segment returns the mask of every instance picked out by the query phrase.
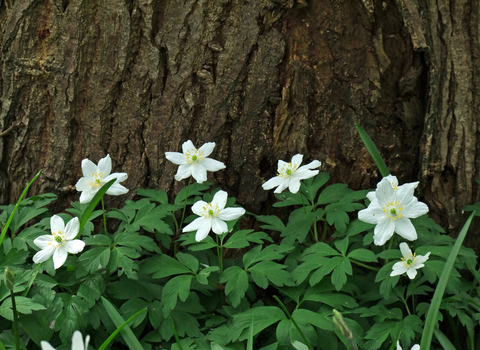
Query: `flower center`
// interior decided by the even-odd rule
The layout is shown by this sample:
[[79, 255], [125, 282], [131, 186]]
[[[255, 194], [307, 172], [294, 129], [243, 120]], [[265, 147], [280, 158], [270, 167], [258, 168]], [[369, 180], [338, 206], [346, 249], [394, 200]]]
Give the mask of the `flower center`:
[[207, 219], [208, 218], [213, 218], [217, 216], [219, 214], [220, 210], [220, 209], [217, 204], [213, 205], [211, 204], [213, 203], [207, 203], [202, 209], [202, 211], [200, 211], [200, 215]]
[[52, 232], [53, 238], [53, 239], [50, 244], [57, 248], [61, 247], [65, 242], [65, 237], [64, 233], [60, 230], [56, 231], [58, 232]]
[[383, 207], [384, 216], [388, 218], [390, 218], [390, 220], [396, 220], [400, 218], [401, 218], [402, 214], [403, 207], [402, 206], [398, 201], [392, 201], [388, 203]]
[[61, 237], [57, 235], [56, 234], [55, 238], [54, 238], [57, 243], [61, 243], [63, 241], [62, 237]]
[[102, 181], [101, 181], [105, 175], [104, 173], [100, 172], [95, 172], [97, 173], [92, 173], [91, 177], [93, 178], [93, 182], [92, 180], [90, 183], [91, 188], [98, 188], [102, 186]]
[[278, 175], [276, 175], [283, 178], [287, 178], [293, 175], [296, 171], [298, 167], [298, 165], [296, 164], [288, 163], [281, 168]]
[[416, 261], [416, 254], [407, 253], [402, 259], [403, 263], [405, 267], [409, 267], [415, 263]]
[[185, 153], [187, 163], [189, 164], [198, 163], [202, 162], [204, 158], [204, 154], [203, 152], [199, 150], [194, 148], [189, 150]]

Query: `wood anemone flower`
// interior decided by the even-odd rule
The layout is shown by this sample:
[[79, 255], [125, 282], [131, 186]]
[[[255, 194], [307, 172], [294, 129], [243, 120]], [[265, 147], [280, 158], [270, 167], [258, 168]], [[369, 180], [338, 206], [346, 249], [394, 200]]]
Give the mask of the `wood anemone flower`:
[[277, 187], [274, 192], [276, 193], [280, 193], [288, 187], [291, 193], [297, 193], [300, 187], [300, 180], [307, 179], [312, 177], [318, 174], [319, 170], [310, 170], [317, 168], [321, 165], [321, 161], [315, 160], [303, 166], [299, 167], [303, 159], [303, 154], [297, 154], [292, 157], [291, 163], [287, 163], [281, 160], [278, 161], [277, 175], [266, 182], [262, 185], [264, 190], [269, 190], [275, 187]]
[[400, 249], [403, 256], [402, 261], [398, 262], [393, 265], [393, 270], [389, 276], [395, 276], [403, 274], [406, 272], [410, 279], [414, 279], [417, 274], [417, 270], [425, 266], [424, 263], [429, 258], [430, 252], [428, 252], [425, 256], [413, 254], [407, 243], [403, 242], [400, 245]]
[[57, 269], [65, 263], [68, 253], [75, 254], [81, 252], [86, 244], [83, 241], [75, 239], [79, 231], [80, 225], [77, 216], [69, 221], [66, 226], [61, 216], [53, 215], [50, 221], [51, 231], [51, 235], [43, 235], [38, 237], [34, 240], [34, 244], [38, 246], [41, 250], [33, 256], [33, 261], [38, 264], [47, 260], [53, 255], [54, 268]]
[[207, 171], [211, 171], [214, 172], [226, 168], [224, 163], [207, 157], [212, 153], [215, 146], [214, 142], [205, 143], [197, 150], [190, 139], [182, 144], [183, 153], [175, 152], [165, 152], [166, 158], [173, 163], [179, 165], [178, 171], [174, 178], [178, 181], [187, 178], [191, 176], [200, 184], [207, 180]]
[[128, 175], [125, 173], [115, 173], [111, 174], [112, 164], [110, 156], [107, 153], [107, 156], [103, 158], [98, 162], [98, 166], [88, 159], [82, 160], [82, 169], [83, 177], [79, 179], [76, 185], [77, 191], [82, 192], [80, 198], [80, 204], [89, 203], [102, 186], [113, 179], [116, 179], [115, 183], [106, 191], [106, 194], [113, 195], [120, 195], [128, 193], [128, 189], [118, 183], [120, 183], [127, 179]]
[[413, 194], [419, 182], [407, 183], [401, 186], [396, 182], [396, 178], [392, 176], [384, 177], [377, 185], [376, 192], [370, 192], [367, 196], [371, 201], [368, 208], [361, 210], [358, 214], [358, 218], [362, 221], [376, 225], [374, 232], [374, 244], [380, 246], [386, 243], [392, 237], [395, 232], [404, 238], [411, 241], [417, 239], [417, 233], [410, 219], [420, 217], [428, 212], [428, 206], [424, 203], [420, 202]]
[[[75, 331], [72, 337], [72, 350], [86, 350], [88, 349], [88, 345], [90, 338], [91, 337], [87, 335], [84, 343], [83, 338], [81, 332], [77, 330], [78, 331]], [[49, 343], [45, 341], [41, 341], [41, 344], [42, 350], [56, 350]]]

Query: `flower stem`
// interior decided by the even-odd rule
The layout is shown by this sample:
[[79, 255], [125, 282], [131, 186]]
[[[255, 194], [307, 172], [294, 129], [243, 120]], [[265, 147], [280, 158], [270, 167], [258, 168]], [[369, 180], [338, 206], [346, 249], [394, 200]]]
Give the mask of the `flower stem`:
[[324, 242], [325, 242], [327, 230], [327, 222], [326, 220], [322, 220], [324, 221], [324, 228], [321, 241]]
[[105, 234], [107, 233], [106, 218], [106, 216], [104, 206], [104, 201], [103, 196], [101, 200], [102, 206], [103, 216], [104, 222], [104, 226]]
[[379, 268], [376, 268], [362, 263], [354, 260], [350, 258], [349, 257], [350, 262], [363, 267], [371, 270], [374, 271], [378, 272], [379, 270]]
[[305, 335], [302, 331], [285, 306], [275, 294], [273, 297], [279, 304], [282, 309], [287, 315], [287, 316], [289, 319], [294, 325], [304, 341], [309, 350], [313, 350], [313, 349]]
[[18, 312], [17, 312], [14, 294], [14, 292], [12, 288], [10, 292], [12, 302], [13, 320], [13, 331], [14, 335], [15, 347], [16, 350], [20, 350], [20, 344], [18, 326]]
[[[184, 206], [181, 221], [179, 226], [179, 230], [183, 229], [182, 228], [183, 223], [186, 211], [187, 201], [188, 199], [189, 189], [191, 181], [191, 177], [190, 176], [189, 181], [187, 187], [186, 193]], [[178, 234], [180, 233], [179, 231]]]
[[222, 240], [219, 245], [219, 236], [215, 234], [216, 238], [217, 248], [217, 252], [219, 264], [220, 270], [220, 274], [223, 273], [223, 240]]

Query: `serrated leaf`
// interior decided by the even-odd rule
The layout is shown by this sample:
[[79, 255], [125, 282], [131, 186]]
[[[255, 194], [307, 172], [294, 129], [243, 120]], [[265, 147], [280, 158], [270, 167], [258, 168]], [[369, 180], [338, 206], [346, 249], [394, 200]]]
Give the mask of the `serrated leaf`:
[[183, 188], [177, 195], [174, 202], [177, 205], [184, 205], [185, 199], [188, 192], [188, 199], [187, 204], [193, 204], [194, 199], [190, 197], [199, 196], [201, 196], [203, 192], [204, 191], [208, 189], [211, 185], [211, 183], [207, 181], [202, 184], [196, 183], [198, 182], [190, 183], [189, 186]]
[[119, 245], [124, 246], [130, 247], [138, 251], [142, 251], [142, 248], [152, 252], [160, 253], [161, 252], [154, 240], [150, 237], [138, 234], [139, 233], [126, 232], [122, 232], [114, 235], [114, 243]]
[[318, 174], [314, 177], [311, 179], [306, 179], [302, 185], [305, 194], [310, 202], [313, 202], [320, 187], [322, 187], [330, 178], [330, 174], [326, 172], [323, 172]]
[[275, 231], [282, 232], [285, 228], [286, 227], [284, 224], [277, 216], [273, 215], [266, 216], [260, 215], [256, 215], [255, 218], [260, 221], [265, 223], [269, 225], [262, 225], [259, 227], [266, 229], [274, 230]]
[[162, 204], [167, 204], [168, 202], [168, 196], [166, 192], [162, 190], [144, 189], [137, 189], [136, 191], [139, 196], [146, 197]]
[[248, 251], [243, 257], [243, 263], [245, 268], [249, 268], [253, 264], [257, 262], [269, 260], [278, 260], [284, 258], [285, 254], [294, 249], [294, 246], [276, 245], [270, 245], [262, 250], [262, 246], [257, 246]]
[[255, 230], [240, 230], [242, 231], [237, 231], [230, 236], [226, 243], [223, 246], [226, 248], [241, 248], [248, 247], [251, 242], [259, 244], [264, 244], [263, 240], [266, 240], [272, 242], [274, 241], [266, 234], [262, 232], [252, 232]]
[[190, 286], [192, 279], [195, 276], [189, 275], [180, 275], [175, 277], [174, 277], [166, 283], [163, 289], [162, 294], [162, 303], [164, 310], [164, 316], [168, 315], [170, 311], [174, 309], [177, 303], [177, 296], [181, 301], [185, 301], [187, 299], [190, 292]]
[[339, 184], [334, 184], [327, 187], [321, 192], [317, 201], [317, 204], [320, 205], [337, 202], [345, 196], [345, 195], [353, 190], [349, 189], [346, 184], [338, 183]]
[[150, 258], [145, 259], [141, 264], [141, 272], [145, 274], [153, 274], [152, 278], [161, 278], [174, 275], [181, 274], [190, 274], [191, 270], [177, 260], [165, 254], [161, 254]]
[[110, 255], [111, 251], [109, 246], [107, 247], [101, 247], [93, 248], [89, 250], [84, 252], [79, 258], [80, 263], [88, 272], [93, 273], [102, 267], [106, 267], [110, 259]]
[[372, 251], [365, 249], [360, 248], [355, 250], [351, 251], [348, 255], [349, 258], [364, 262], [377, 262], [378, 260], [376, 256]]
[[274, 306], [259, 306], [236, 315], [233, 317], [233, 321], [231, 329], [236, 332], [232, 336], [233, 340], [247, 340], [249, 332], [253, 319], [253, 336], [254, 336], [271, 325], [286, 318], [286, 317], [282, 310]]
[[[19, 296], [15, 296], [15, 300], [16, 306], [18, 313], [25, 314], [31, 314], [32, 311], [45, 310], [46, 308], [41, 304], [35, 302], [31, 299], [26, 297]], [[0, 307], [0, 315], [9, 320], [13, 322], [12, 299], [7, 297]]]
[[248, 269], [255, 283], [262, 288], [266, 289], [268, 286], [268, 281], [269, 281], [278, 287], [287, 286], [294, 286], [295, 283], [289, 272], [285, 270], [286, 266], [270, 261], [263, 261], [254, 265]]

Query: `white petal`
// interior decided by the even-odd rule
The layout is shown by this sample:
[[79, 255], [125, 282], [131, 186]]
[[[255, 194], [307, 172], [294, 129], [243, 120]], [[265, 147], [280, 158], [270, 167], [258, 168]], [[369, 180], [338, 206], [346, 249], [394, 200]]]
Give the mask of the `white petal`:
[[394, 221], [387, 218], [383, 218], [383, 219], [379, 221], [374, 230], [374, 244], [380, 246], [386, 243], [393, 235], [395, 227]]
[[114, 173], [105, 177], [102, 182], [104, 183], [108, 182], [113, 179], [117, 179], [116, 183], [122, 182], [126, 180], [128, 177], [127, 173]]
[[280, 193], [284, 191], [287, 187], [289, 187], [290, 182], [290, 178], [285, 178], [283, 182], [281, 182], [279, 186], [275, 189], [274, 193]]
[[69, 253], [74, 254], [76, 254], [80, 252], [84, 249], [85, 245], [86, 244], [82, 241], [77, 239], [76, 240], [65, 242], [64, 246], [66, 251]]
[[35, 263], [41, 263], [47, 261], [53, 254], [55, 250], [55, 248], [54, 248], [50, 246], [50, 247], [43, 249], [37, 252], [33, 257], [34, 264]]
[[82, 335], [80, 331], [75, 331], [72, 337], [72, 350], [85, 350], [85, 348]]
[[392, 175], [389, 175], [385, 177], [391, 184], [393, 188], [399, 187], [398, 186], [398, 181], [397, 177]]
[[[415, 267], [416, 268], [424, 267], [424, 262], [426, 262], [428, 260], [430, 253], [429, 251], [425, 256], [419, 255], [416, 256]], [[417, 265], [421, 265], [423, 266], [419, 266], [417, 267]]]
[[376, 194], [376, 196], [380, 204], [388, 203], [394, 199], [395, 192], [396, 192], [393, 188], [390, 182], [387, 178], [383, 178], [377, 185]]
[[298, 180], [304, 179], [308, 179], [312, 177], [313, 177], [319, 173], [319, 170], [309, 170], [305, 168], [306, 169], [299, 169], [292, 175], [292, 179], [300, 179]]
[[176, 152], [165, 152], [165, 155], [167, 159], [173, 163], [178, 165], [187, 164], [186, 156], [182, 153]]
[[289, 183], [289, 191], [294, 194], [297, 193], [300, 187], [300, 180], [296, 178], [291, 178], [290, 182]]
[[189, 232], [193, 231], [198, 230], [203, 227], [206, 228], [208, 228], [208, 232], [210, 230], [211, 226], [210, 219], [206, 219], [202, 217], [198, 217], [200, 218], [197, 218], [192, 222], [183, 228], [182, 232]]
[[92, 177], [92, 174], [97, 172], [97, 167], [93, 162], [88, 159], [83, 159], [81, 164], [83, 176], [86, 177]]
[[419, 344], [415, 344], [411, 349], [412, 350], [420, 350], [420, 345]]
[[303, 155], [301, 154], [297, 154], [293, 156], [291, 162], [295, 170], [296, 169], [301, 165], [301, 164], [303, 160]]
[[199, 242], [208, 236], [208, 235], [210, 231], [211, 227], [201, 226], [197, 231], [195, 237], [196, 241]]
[[404, 257], [408, 254], [413, 255], [412, 252], [407, 243], [403, 242], [401, 243], [400, 243], [399, 247], [403, 257]]
[[317, 160], [315, 160], [299, 168], [303, 168], [304, 167], [308, 169], [313, 169], [317, 168], [321, 166], [321, 162]]
[[42, 350], [56, 350], [56, 349], [52, 347], [49, 343], [45, 341], [41, 341], [41, 346]]
[[81, 191], [89, 190], [91, 188], [90, 183], [95, 180], [89, 177], [81, 177], [76, 184], [76, 190], [80, 192]]
[[395, 232], [401, 236], [402, 237], [410, 241], [416, 240], [418, 238], [417, 235], [416, 231], [412, 223], [411, 223], [410, 219], [407, 218], [402, 216], [400, 219], [395, 220]]
[[200, 200], [200, 201], [195, 202], [191, 209], [193, 213], [200, 216], [201, 214], [201, 213], [208, 204], [207, 202]]
[[211, 203], [215, 208], [216, 204], [218, 206], [220, 210], [224, 209], [226, 204], [228, 195], [226, 191], [220, 190], [215, 194]]
[[392, 272], [391, 272], [390, 276], [395, 276], [400, 275], [406, 272], [407, 271], [407, 267], [405, 266], [403, 262], [398, 262], [394, 264], [392, 268]]
[[114, 183], [106, 192], [106, 194], [113, 195], [122, 195], [128, 193], [129, 190], [125, 187], [124, 186], [117, 183]]
[[403, 204], [408, 203], [413, 199], [414, 195], [414, 191], [417, 186], [418, 186], [418, 182], [413, 182], [415, 183], [407, 183], [403, 185], [398, 187], [398, 191], [396, 193], [396, 200]]
[[194, 145], [190, 139], [182, 144], [182, 150], [185, 155], [189, 150], [196, 150], [196, 149]]
[[280, 185], [281, 183], [285, 181], [285, 179], [281, 177], [277, 176], [274, 177], [270, 179], [262, 185], [262, 188], [265, 190], [269, 190]]
[[429, 211], [428, 207], [425, 203], [421, 202], [417, 202], [419, 201], [414, 197], [411, 202], [410, 202], [405, 205], [404, 205], [402, 213], [408, 218], [416, 218], [427, 213]]
[[218, 218], [217, 217], [212, 219], [212, 231], [216, 234], [220, 235], [221, 234], [228, 231], [228, 227], [226, 223]]
[[206, 158], [207, 157], [212, 153], [215, 146], [215, 143], [213, 142], [208, 142], [210, 143], [206, 143], [199, 148], [199, 151], [202, 152], [203, 152], [203, 156]]
[[383, 208], [379, 205], [377, 200], [375, 198], [375, 200], [371, 202], [369, 206], [365, 209], [361, 210], [358, 212], [358, 216], [359, 220], [372, 224], [378, 224], [379, 221], [384, 218]]
[[68, 253], [66, 249], [65, 250], [65, 245], [63, 246], [58, 248], [54, 250], [53, 256], [54, 268], [57, 269], [61, 267], [65, 262], [67, 258]]
[[207, 170], [199, 163], [194, 163], [196, 164], [192, 164], [192, 177], [200, 184], [206, 181], [207, 179]]
[[399, 341], [397, 341], [397, 345], [396, 350], [403, 350], [399, 343]]
[[175, 180], [180, 181], [183, 179], [190, 177], [192, 174], [193, 165], [189, 164], [184, 164], [180, 165], [175, 176]]
[[54, 240], [54, 236], [51, 234], [47, 235], [43, 235], [38, 237], [34, 240], [34, 244], [38, 246], [41, 249], [45, 249], [51, 247], [51, 244]]
[[245, 214], [245, 209], [236, 207], [237, 208], [228, 208], [221, 210], [217, 216], [219, 219], [227, 221], [234, 220]]
[[58, 215], [54, 215], [51, 217], [50, 224], [51, 232], [56, 232], [60, 231], [63, 232], [65, 228], [65, 224], [63, 219], [59, 216]]
[[65, 228], [65, 229], [64, 233], [67, 240], [71, 240], [75, 238], [77, 235], [79, 231], [80, 225], [78, 217], [75, 217], [68, 222]]
[[277, 173], [280, 173], [282, 168], [287, 165], [288, 165], [288, 163], [283, 161], [284, 160], [279, 160], [278, 162]]
[[417, 270], [415, 268], [411, 267], [410, 266], [407, 270], [407, 274], [410, 279], [414, 279], [415, 278], [417, 274]]
[[101, 171], [104, 175], [105, 176], [109, 175], [111, 172], [112, 166], [112, 162], [110, 157], [108, 153], [107, 156], [101, 159], [100, 160], [98, 164], [98, 169], [100, 173]]
[[98, 189], [94, 190], [83, 191], [81, 194], [79, 200], [81, 204], [89, 203], [93, 198], [98, 191]]
[[224, 163], [210, 158], [205, 158], [201, 163], [202, 167], [203, 165], [207, 171], [215, 172], [216, 171], [226, 168], [225, 164]]
[[366, 196], [370, 201], [371, 202], [376, 199], [377, 199], [376, 196], [376, 195], [375, 191], [372, 191], [368, 193], [367, 194]]

